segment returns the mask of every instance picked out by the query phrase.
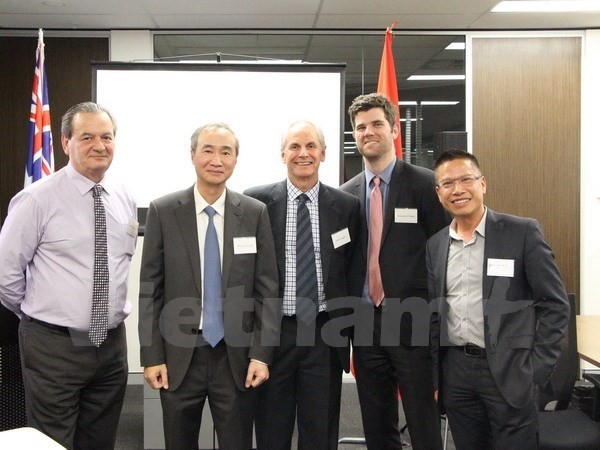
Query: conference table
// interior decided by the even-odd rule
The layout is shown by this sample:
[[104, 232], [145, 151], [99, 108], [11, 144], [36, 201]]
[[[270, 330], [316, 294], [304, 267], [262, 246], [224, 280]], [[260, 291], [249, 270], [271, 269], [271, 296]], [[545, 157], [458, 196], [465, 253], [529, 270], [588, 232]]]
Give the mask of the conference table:
[[580, 358], [600, 368], [600, 316], [584, 315], [576, 315], [577, 339], [578, 351]]

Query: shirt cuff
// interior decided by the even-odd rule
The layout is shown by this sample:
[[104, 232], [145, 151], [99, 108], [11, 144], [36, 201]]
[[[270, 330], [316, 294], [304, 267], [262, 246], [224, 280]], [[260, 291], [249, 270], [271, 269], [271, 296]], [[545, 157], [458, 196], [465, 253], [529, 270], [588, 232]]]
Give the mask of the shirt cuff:
[[263, 365], [268, 366], [268, 364], [256, 359], [250, 359], [250, 362], [253, 362], [258, 363]]

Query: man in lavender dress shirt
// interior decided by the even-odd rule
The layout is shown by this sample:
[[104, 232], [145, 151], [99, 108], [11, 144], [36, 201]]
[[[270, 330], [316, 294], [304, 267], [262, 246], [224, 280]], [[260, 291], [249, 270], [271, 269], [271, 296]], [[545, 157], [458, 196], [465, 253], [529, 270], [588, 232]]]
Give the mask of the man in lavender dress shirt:
[[[113, 159], [116, 125], [109, 111], [94, 103], [86, 102], [74, 106], [63, 116], [61, 133], [63, 150], [69, 157], [69, 164], [54, 174], [29, 186], [15, 196], [10, 203], [8, 216], [0, 233], [0, 302], [20, 317], [19, 338], [29, 425], [38, 429], [69, 449], [113, 449], [128, 376], [126, 337], [123, 322], [132, 309], [126, 295], [128, 271], [137, 236], [136, 205], [120, 185], [116, 185], [105, 175]], [[108, 330], [104, 342], [93, 345], [88, 335], [91, 320], [95, 249], [95, 219], [93, 189], [98, 184], [102, 185], [101, 196], [105, 211], [108, 261]]]

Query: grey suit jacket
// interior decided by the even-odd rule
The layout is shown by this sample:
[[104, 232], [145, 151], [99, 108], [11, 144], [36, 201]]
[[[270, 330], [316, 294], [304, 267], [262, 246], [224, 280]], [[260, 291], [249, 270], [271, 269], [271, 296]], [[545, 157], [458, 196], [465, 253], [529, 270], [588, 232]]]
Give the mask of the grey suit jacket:
[[[170, 390], [175, 390], [181, 383], [189, 367], [197, 337], [202, 308], [202, 283], [193, 186], [186, 190], [173, 193], [151, 202], [147, 215], [140, 277], [139, 332], [141, 347], [141, 364], [145, 367], [166, 363], [169, 376]], [[278, 280], [274, 245], [266, 208], [262, 203], [227, 189], [225, 207], [222, 276], [225, 339], [229, 361], [234, 379], [239, 389], [243, 391], [249, 359], [254, 358], [267, 363], [271, 362], [274, 336], [278, 336], [280, 303], [277, 299]], [[256, 238], [256, 253], [242, 253], [234, 251], [234, 238], [251, 237]]]
[[[532, 397], [534, 383], [543, 388], [547, 385], [560, 353], [560, 342], [567, 329], [569, 313], [569, 303], [553, 253], [544, 238], [537, 220], [496, 213], [488, 208], [486, 221], [483, 278], [482, 283], [484, 303], [484, 335], [488, 362], [495, 380], [506, 401], [515, 408], [523, 407]], [[432, 352], [438, 368], [439, 386], [443, 390], [443, 381], [440, 368], [445, 346], [449, 345], [447, 333], [446, 270], [450, 240], [448, 226], [428, 240], [427, 251], [428, 283], [430, 295], [438, 305], [432, 321]], [[487, 264], [490, 259], [500, 259], [514, 261], [514, 277], [488, 275]]]
[[[397, 160], [392, 174], [384, 210], [384, 219], [379, 262], [386, 302], [399, 302], [412, 297], [427, 299], [427, 273], [425, 263], [425, 245], [428, 238], [450, 223], [450, 219], [442, 207], [436, 195], [434, 178], [431, 170], [416, 166]], [[351, 193], [359, 198], [361, 206], [361, 243], [353, 262], [352, 284], [351, 291], [355, 296], [361, 296], [366, 277], [368, 246], [368, 226], [366, 217], [366, 181], [364, 171], [341, 186], [341, 190]], [[409, 314], [403, 314], [400, 326], [400, 338], [405, 345], [412, 345], [413, 323], [417, 321]], [[411, 208], [417, 210], [417, 223], [396, 223], [395, 218], [395, 208]], [[423, 326], [426, 330], [429, 322], [425, 319]], [[415, 334], [423, 334], [420, 328], [415, 330]]]
[[[357, 198], [321, 183], [319, 189], [319, 203], [320, 249], [324, 287], [326, 300], [341, 298], [347, 298], [349, 294], [349, 272], [353, 254], [360, 240], [359, 235], [359, 203]], [[283, 297], [285, 282], [285, 247], [287, 200], [287, 180], [277, 183], [251, 188], [245, 191], [246, 194], [259, 200], [267, 205], [274, 237], [280, 281], [279, 296]], [[332, 238], [333, 234], [346, 228], [350, 233], [350, 243], [334, 248]], [[349, 339], [346, 344], [337, 348], [341, 364], [345, 371], [349, 372]], [[328, 303], [328, 310], [330, 317], [339, 317], [351, 311], [335, 307], [331, 308]], [[349, 335], [352, 330], [346, 330], [344, 334]]]

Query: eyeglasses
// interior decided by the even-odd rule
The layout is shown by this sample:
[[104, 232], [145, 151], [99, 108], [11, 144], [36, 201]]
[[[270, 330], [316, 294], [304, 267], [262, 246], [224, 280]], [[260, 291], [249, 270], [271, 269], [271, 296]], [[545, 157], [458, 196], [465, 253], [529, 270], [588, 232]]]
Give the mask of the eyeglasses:
[[479, 180], [483, 175], [466, 175], [461, 177], [453, 179], [447, 180], [441, 181], [443, 182], [438, 183], [438, 187], [444, 190], [449, 190], [453, 189], [456, 183], [463, 187], [470, 187], [474, 185], [475, 181]]

